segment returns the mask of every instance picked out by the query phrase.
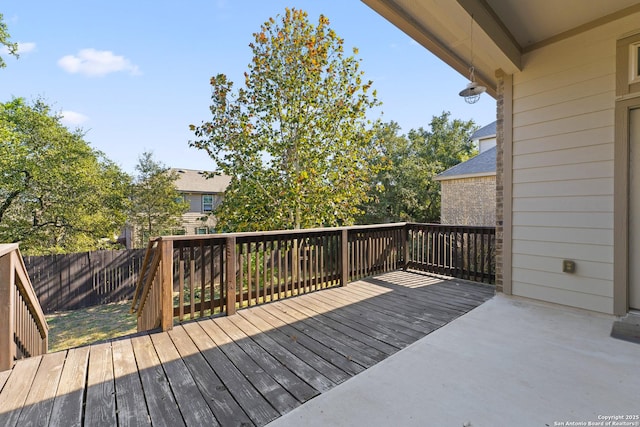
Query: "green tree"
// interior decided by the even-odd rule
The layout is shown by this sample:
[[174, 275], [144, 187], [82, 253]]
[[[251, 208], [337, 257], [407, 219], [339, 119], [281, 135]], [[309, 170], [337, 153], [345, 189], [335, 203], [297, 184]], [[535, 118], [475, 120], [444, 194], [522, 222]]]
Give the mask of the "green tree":
[[[10, 35], [7, 27], [3, 20], [3, 16], [0, 12], [0, 46], [5, 46], [7, 49], [9, 54], [15, 56], [17, 59], [18, 55], [18, 44], [10, 42]], [[3, 58], [0, 55], [0, 68], [6, 67], [6, 64]]]
[[397, 123], [391, 122], [380, 126], [376, 135], [377, 144], [381, 147], [377, 161], [380, 165], [380, 171], [370, 179], [377, 185], [372, 187], [371, 200], [363, 206], [364, 214], [358, 218], [360, 223], [376, 223], [401, 221], [424, 222], [440, 222], [440, 183], [433, 180], [436, 175], [453, 166], [467, 159], [476, 152], [470, 137], [475, 128], [473, 121], [450, 120], [450, 113], [444, 112], [439, 116], [434, 116], [430, 123], [430, 131], [421, 127], [417, 130], [410, 130], [407, 135], [399, 135], [400, 129]]
[[126, 219], [127, 190], [130, 178], [100, 152], [93, 149], [84, 140], [81, 131], [70, 132], [40, 99], [29, 106], [21, 97], [0, 105], [0, 242], [20, 242], [25, 253], [34, 254], [72, 252], [99, 249], [117, 236]]
[[137, 174], [134, 179], [131, 191], [131, 202], [129, 216], [129, 222], [134, 228], [137, 238], [136, 245], [143, 248], [150, 237], [169, 234], [181, 224], [181, 215], [188, 210], [188, 203], [183, 200], [175, 185], [178, 175], [160, 162], [154, 161], [152, 152], [144, 152], [139, 158], [136, 167]]
[[272, 18], [263, 24], [250, 46], [254, 56], [245, 77], [245, 87], [233, 94], [233, 85], [223, 73], [211, 78], [212, 92], [211, 121], [191, 127], [198, 139], [190, 145], [207, 151], [220, 171], [232, 177], [223, 202], [215, 212], [219, 229], [229, 231], [293, 229], [351, 224], [367, 196], [372, 153], [368, 148], [374, 132], [366, 116], [367, 111], [379, 104], [374, 91], [370, 93], [371, 81], [364, 82], [356, 48], [351, 56], [345, 56], [343, 42], [329, 26], [329, 20], [321, 15], [316, 26], [310, 23], [306, 12], [289, 8], [278, 22]]

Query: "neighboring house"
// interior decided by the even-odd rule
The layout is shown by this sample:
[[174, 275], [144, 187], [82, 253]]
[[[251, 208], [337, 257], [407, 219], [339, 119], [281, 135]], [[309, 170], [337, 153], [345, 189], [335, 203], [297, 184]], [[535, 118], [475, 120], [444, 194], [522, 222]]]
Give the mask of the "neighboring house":
[[440, 223], [445, 224], [483, 226], [495, 226], [496, 194], [496, 122], [492, 122], [473, 133], [470, 138], [479, 149], [478, 155], [447, 170], [437, 175], [435, 179], [441, 183], [441, 214]]
[[464, 76], [469, 76], [471, 50], [473, 55], [476, 80], [497, 100], [496, 197], [497, 289], [504, 293], [602, 312], [623, 315], [631, 309], [640, 309], [640, 149], [640, 143], [640, 0], [583, 1], [517, 0], [362, 0]]
[[441, 183], [441, 214], [440, 223], [445, 224], [483, 226], [495, 226], [496, 198], [496, 148], [493, 146], [480, 154], [445, 171], [434, 178]]
[[479, 129], [472, 134], [470, 138], [478, 148], [479, 153], [482, 153], [496, 146], [497, 141], [496, 134], [497, 121], [495, 121]]
[[202, 171], [186, 169], [173, 168], [172, 171], [177, 173], [179, 177], [176, 182], [177, 189], [189, 204], [189, 211], [183, 215], [181, 229], [176, 231], [189, 235], [196, 234], [206, 234], [212, 232], [215, 226], [215, 218], [209, 214], [222, 202], [222, 200], [226, 189], [230, 182], [231, 178], [225, 175], [217, 175], [207, 179], [207, 171]]

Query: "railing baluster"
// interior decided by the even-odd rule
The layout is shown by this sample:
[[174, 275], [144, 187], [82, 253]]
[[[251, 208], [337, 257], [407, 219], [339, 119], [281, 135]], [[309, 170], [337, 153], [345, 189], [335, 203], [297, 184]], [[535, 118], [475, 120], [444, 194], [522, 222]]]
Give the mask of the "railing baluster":
[[182, 245], [178, 248], [179, 254], [179, 320], [182, 321], [184, 320], [184, 297], [185, 275], [185, 267], [184, 252], [184, 248]]
[[206, 299], [205, 289], [206, 283], [206, 266], [204, 246], [204, 242], [202, 239], [199, 243], [199, 248], [200, 254], [199, 258], [200, 262], [199, 264], [200, 272], [200, 294], [199, 298], [200, 308], [200, 317], [204, 316], [205, 303]]

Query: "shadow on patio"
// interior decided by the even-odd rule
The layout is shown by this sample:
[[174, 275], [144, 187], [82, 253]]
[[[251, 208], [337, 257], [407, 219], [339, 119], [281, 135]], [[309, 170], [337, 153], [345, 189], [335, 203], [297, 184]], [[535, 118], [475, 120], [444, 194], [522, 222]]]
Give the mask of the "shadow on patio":
[[391, 272], [341, 287], [328, 289], [241, 310], [234, 316], [206, 319], [185, 323], [168, 332], [153, 333], [18, 361], [12, 370], [0, 373], [0, 425], [12, 426], [32, 423], [39, 425], [264, 425], [380, 362], [492, 297], [493, 286], [453, 280], [445, 280], [410, 272]]

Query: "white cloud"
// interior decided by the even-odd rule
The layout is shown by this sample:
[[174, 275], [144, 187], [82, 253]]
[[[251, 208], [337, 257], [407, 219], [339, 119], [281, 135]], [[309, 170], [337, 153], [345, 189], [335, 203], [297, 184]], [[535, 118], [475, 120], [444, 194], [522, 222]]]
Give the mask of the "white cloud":
[[[17, 42], [18, 46], [18, 54], [23, 54], [28, 53], [34, 51], [36, 47], [36, 43], [32, 42]], [[5, 55], [9, 53], [9, 49], [5, 46], [0, 47], [0, 54], [1, 54]]]
[[58, 65], [66, 71], [73, 74], [78, 73], [88, 76], [103, 76], [110, 73], [124, 71], [132, 75], [137, 75], [141, 74], [138, 67], [122, 56], [115, 55], [110, 51], [101, 51], [91, 48], [80, 50], [77, 55], [66, 55], [58, 60]]
[[77, 126], [89, 120], [89, 117], [83, 114], [77, 112], [71, 111], [63, 111], [60, 113], [62, 117], [60, 121], [64, 124], [68, 126]]
[[18, 42], [18, 53], [21, 54], [28, 53], [34, 51], [36, 47], [36, 43], [32, 42]]

